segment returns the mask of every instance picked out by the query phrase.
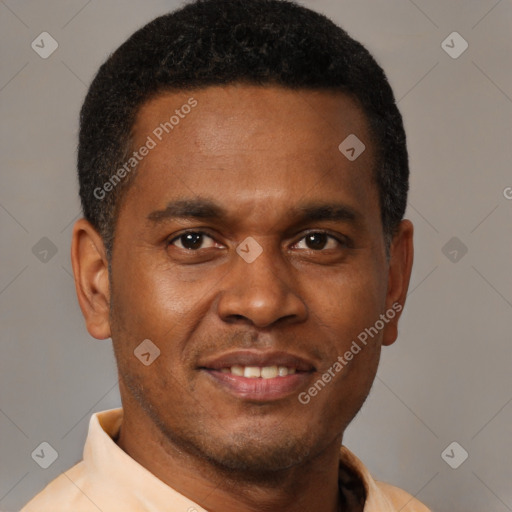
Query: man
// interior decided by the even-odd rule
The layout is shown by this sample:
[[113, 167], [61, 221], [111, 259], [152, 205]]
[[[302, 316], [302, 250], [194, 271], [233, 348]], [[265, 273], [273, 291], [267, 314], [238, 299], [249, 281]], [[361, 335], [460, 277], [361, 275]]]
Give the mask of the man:
[[73, 227], [72, 260], [78, 299], [90, 334], [97, 339], [113, 338], [123, 408], [92, 415], [83, 461], [61, 475], [27, 505], [23, 511], [271, 511], [418, 512], [428, 510], [405, 491], [374, 481], [364, 466], [342, 443], [344, 431], [366, 400], [376, 373], [382, 346], [394, 343], [412, 266], [412, 224], [403, 218], [408, 187], [408, 160], [402, 120], [383, 71], [365, 49], [325, 17], [291, 2], [275, 0], [200, 0], [153, 21], [134, 34], [101, 67], [90, 88], [81, 113], [78, 166], [84, 218]]

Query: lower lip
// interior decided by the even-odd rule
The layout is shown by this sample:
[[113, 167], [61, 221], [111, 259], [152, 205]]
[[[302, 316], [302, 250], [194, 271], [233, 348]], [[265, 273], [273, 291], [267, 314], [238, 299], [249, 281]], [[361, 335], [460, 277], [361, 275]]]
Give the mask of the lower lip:
[[259, 401], [270, 401], [284, 398], [294, 393], [298, 393], [300, 389], [304, 387], [312, 374], [309, 372], [300, 372], [290, 375], [268, 379], [258, 378], [248, 378], [228, 373], [223, 373], [216, 370], [209, 370], [203, 369], [213, 380], [223, 388], [232, 394], [238, 397], [250, 400]]

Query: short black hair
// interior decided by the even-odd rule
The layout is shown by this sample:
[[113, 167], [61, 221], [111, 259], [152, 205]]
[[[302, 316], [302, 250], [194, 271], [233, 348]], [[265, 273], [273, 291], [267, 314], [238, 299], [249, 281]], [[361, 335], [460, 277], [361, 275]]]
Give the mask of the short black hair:
[[113, 53], [100, 68], [92, 82], [81, 110], [78, 152], [78, 172], [83, 215], [102, 235], [109, 260], [113, 248], [115, 225], [123, 194], [133, 179], [135, 172], [98, 198], [98, 192], [130, 157], [133, 125], [140, 106], [161, 92], [200, 89], [210, 86], [243, 83], [262, 86], [279, 85], [287, 88], [341, 91], [351, 96], [363, 110], [369, 123], [372, 141], [376, 154], [374, 175], [378, 189], [382, 224], [387, 246], [404, 215], [407, 201], [409, 170], [405, 134], [401, 115], [396, 105], [394, 95], [384, 72], [366, 48], [325, 16], [288, 0], [195, 0], [178, 10], [157, 18], [138, 30]]

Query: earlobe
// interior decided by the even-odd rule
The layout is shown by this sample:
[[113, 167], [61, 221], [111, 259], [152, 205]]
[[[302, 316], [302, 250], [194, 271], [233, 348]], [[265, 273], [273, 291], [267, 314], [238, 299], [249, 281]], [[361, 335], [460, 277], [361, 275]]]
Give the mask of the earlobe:
[[110, 305], [110, 289], [108, 271], [108, 263], [105, 248], [101, 237], [94, 227], [85, 219], [79, 219], [74, 226], [72, 238], [71, 257], [77, 295], [80, 307], [85, 320], [87, 329], [91, 336], [98, 339], [105, 339], [111, 336], [109, 317]]
[[386, 312], [389, 312], [389, 320], [383, 333], [382, 344], [386, 346], [391, 345], [396, 340], [398, 333], [398, 322], [405, 303], [411, 275], [413, 260], [413, 233], [414, 229], [412, 223], [408, 220], [403, 220], [400, 224], [397, 232], [393, 238], [390, 249], [390, 254], [387, 295], [386, 300]]

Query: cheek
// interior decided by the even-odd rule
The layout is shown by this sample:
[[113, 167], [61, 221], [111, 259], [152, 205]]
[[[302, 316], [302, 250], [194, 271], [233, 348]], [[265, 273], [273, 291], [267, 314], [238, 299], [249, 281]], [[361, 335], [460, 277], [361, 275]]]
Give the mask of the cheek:
[[[119, 368], [125, 377], [132, 380], [133, 388], [150, 390], [156, 401], [163, 391], [167, 397], [190, 385], [188, 374], [191, 359], [187, 355], [188, 342], [201, 318], [205, 315], [208, 305], [200, 299], [204, 296], [204, 282], [184, 283], [175, 276], [171, 269], [130, 269], [118, 270], [119, 276], [129, 275], [130, 279], [114, 279], [112, 293], [113, 300], [112, 319], [112, 337]], [[138, 348], [144, 341], [149, 339], [159, 353], [158, 357], [147, 367], [135, 357]]]
[[119, 276], [130, 276], [129, 279], [114, 279], [113, 288], [113, 296], [114, 312], [121, 326], [127, 331], [129, 326], [130, 337], [154, 338], [163, 341], [174, 336], [173, 332], [177, 329], [184, 329], [190, 321], [190, 317], [196, 315], [200, 307], [197, 298], [202, 296], [197, 288], [204, 286], [199, 283], [183, 283], [176, 278], [171, 268], [166, 271], [159, 269], [146, 268], [142, 269], [134, 267], [119, 271]]
[[332, 327], [333, 332], [338, 333], [342, 344], [347, 342], [348, 338], [353, 339], [362, 331], [376, 322], [385, 304], [385, 289], [382, 278], [371, 268], [342, 268], [339, 272], [335, 273], [325, 286], [318, 286], [318, 283], [312, 282], [308, 294], [310, 301], [310, 307], [323, 325]]

